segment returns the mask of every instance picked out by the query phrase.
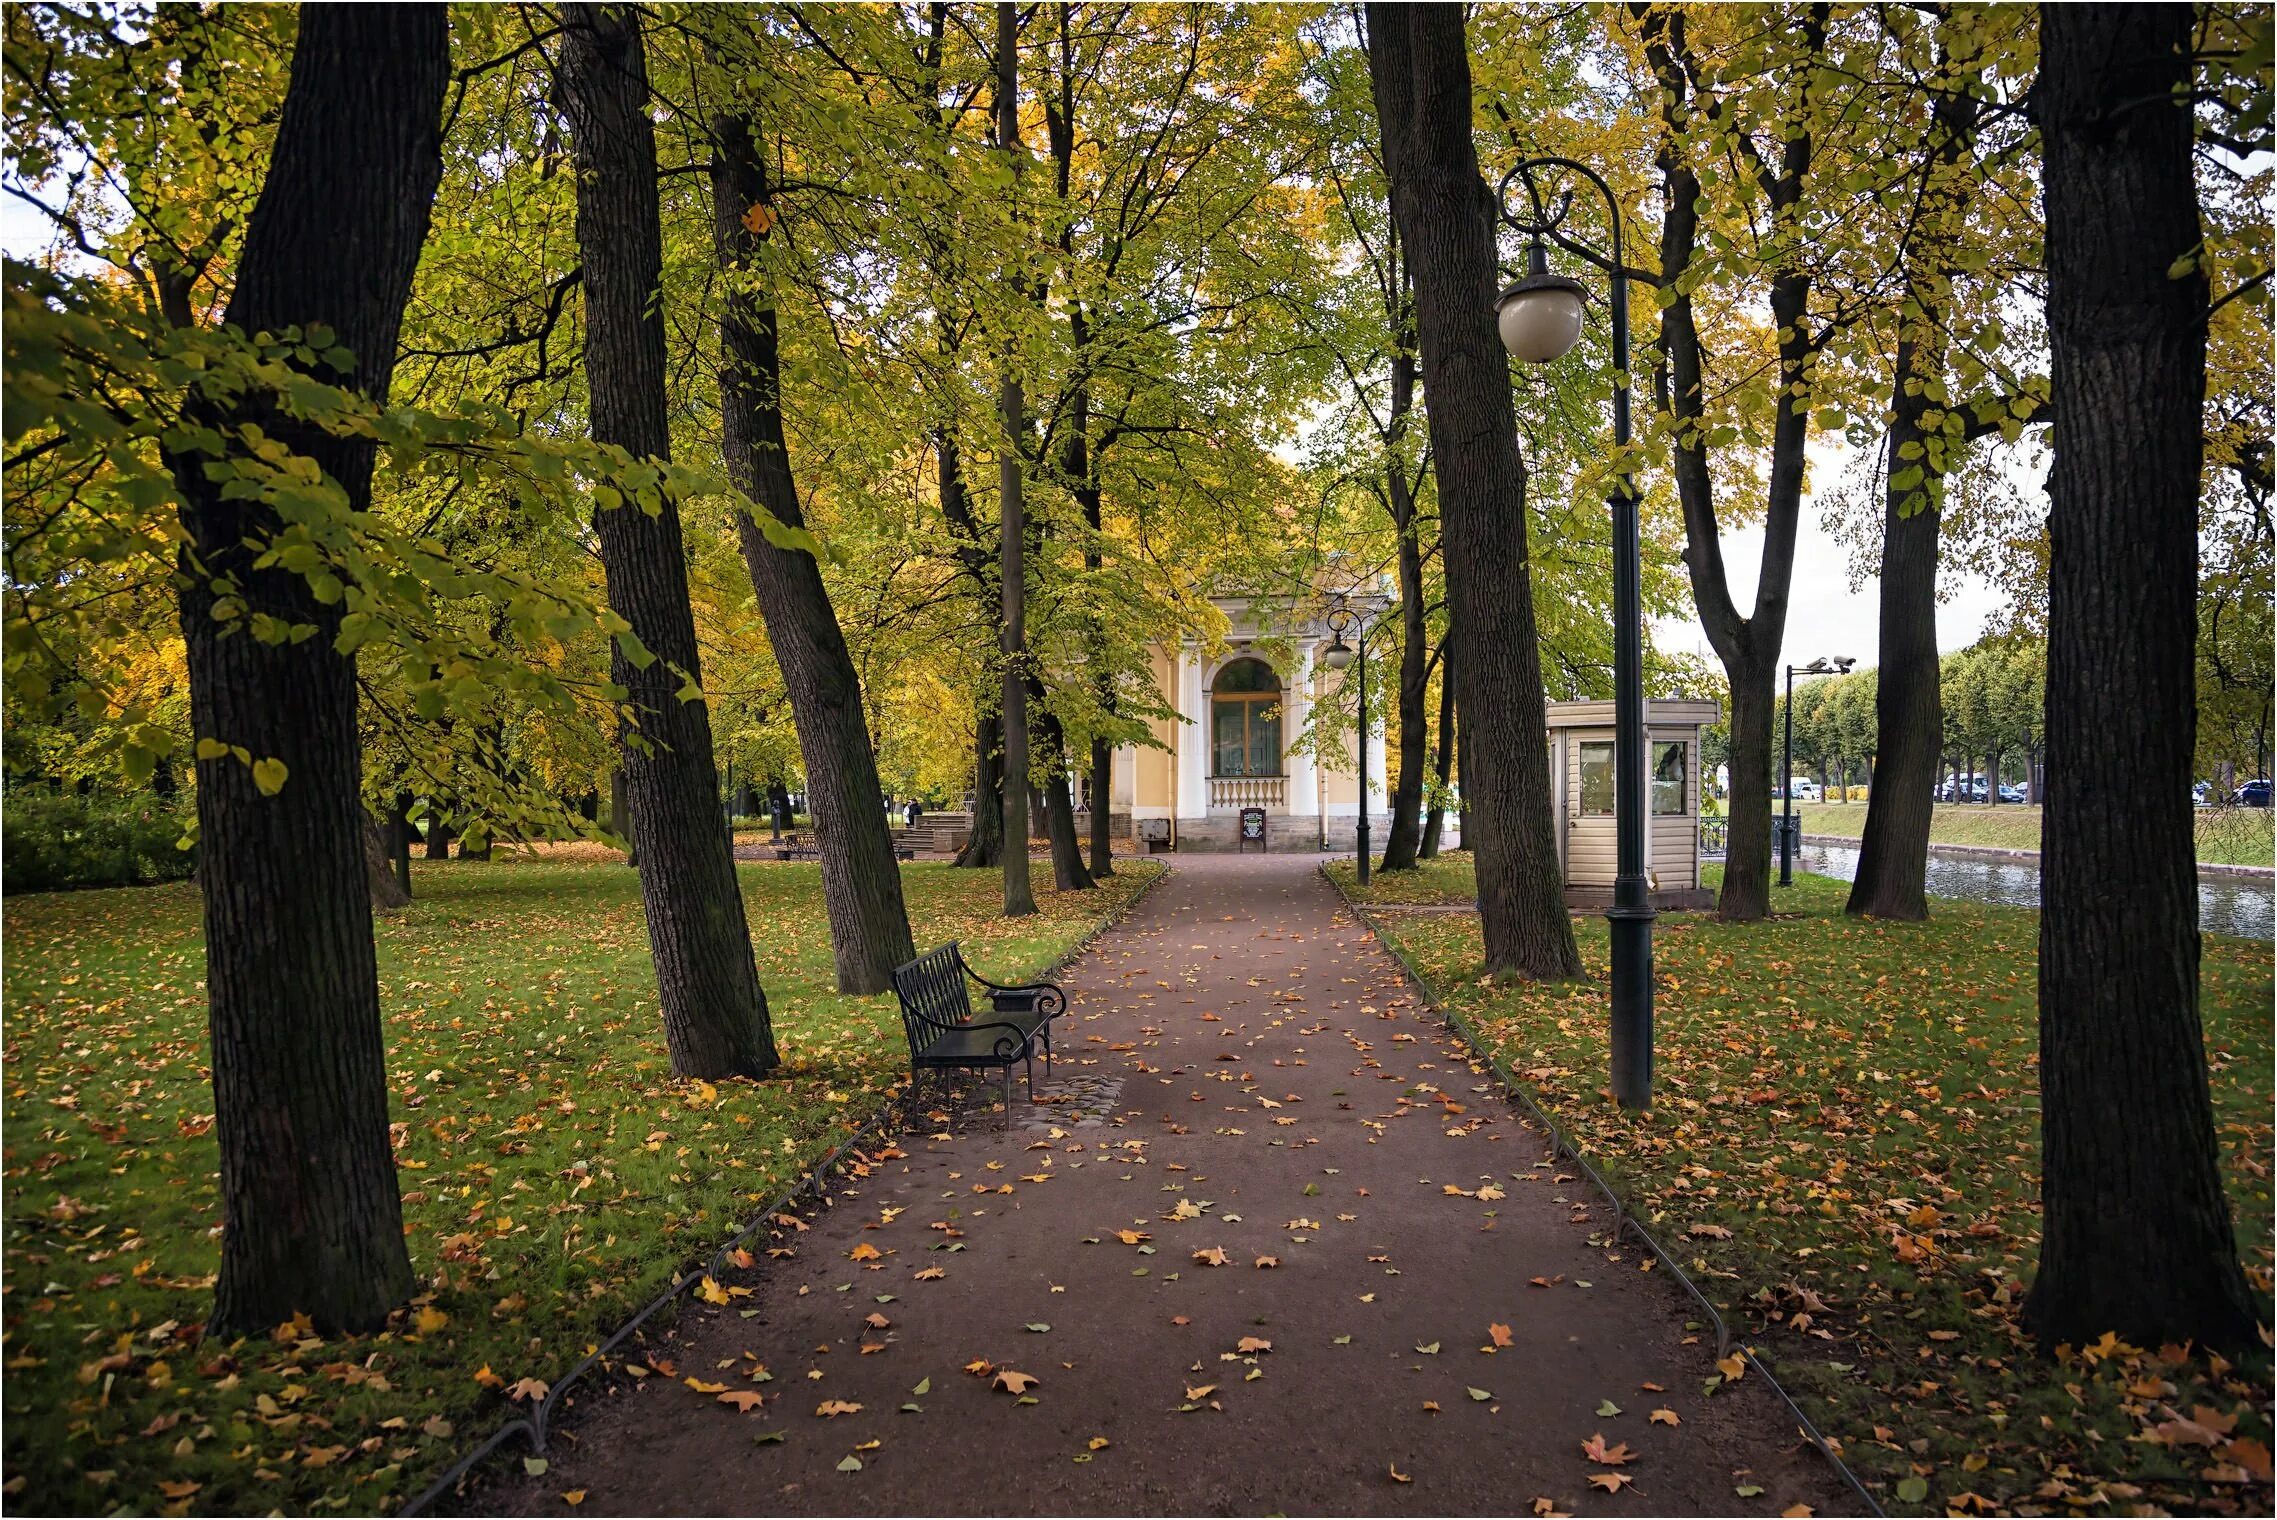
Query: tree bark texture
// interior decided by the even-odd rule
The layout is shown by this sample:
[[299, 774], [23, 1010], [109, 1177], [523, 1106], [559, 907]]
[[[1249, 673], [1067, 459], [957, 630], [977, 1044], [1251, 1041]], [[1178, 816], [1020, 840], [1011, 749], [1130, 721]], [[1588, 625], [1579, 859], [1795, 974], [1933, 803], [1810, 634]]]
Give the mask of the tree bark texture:
[[[1856, 877], [1845, 908], [1849, 914], [1914, 921], [1928, 918], [1925, 871], [1942, 742], [1941, 675], [1936, 639], [1936, 583], [1940, 550], [1941, 512], [1925, 494], [1885, 488], [1885, 519], [1879, 583], [1879, 663], [1875, 697], [1877, 753]], [[1915, 378], [1914, 344], [1900, 344], [1889, 441], [1893, 453], [1904, 441], [1919, 442], [1922, 394], [1906, 395], [1906, 380]], [[1915, 511], [1904, 511], [1907, 496], [1923, 495]]]
[[366, 809], [364, 815], [363, 843], [364, 863], [372, 904], [375, 910], [383, 913], [397, 911], [408, 905], [411, 899], [407, 884], [396, 875], [393, 847], [389, 827]]
[[1461, 7], [1452, 4], [1376, 5], [1367, 6], [1371, 73], [1396, 216], [1413, 273], [1429, 432], [1438, 486], [1451, 621], [1463, 630], [1468, 654], [1457, 669], [1466, 735], [1479, 766], [1464, 771], [1488, 974], [1564, 980], [1581, 974], [1556, 848], [1544, 730], [1545, 704], [1526, 544], [1526, 471], [1518, 452], [1508, 370], [1492, 313], [1497, 278], [1492, 198], [1479, 173], [1472, 135], [1472, 88]]
[[[1904, 275], [1901, 336], [1894, 353], [1880, 574], [1876, 741], [1882, 780], [1870, 792], [1857, 872], [1845, 911], [1854, 915], [1917, 921], [1928, 918], [1925, 875], [1942, 725], [1941, 671], [1936, 641], [1936, 583], [1941, 547], [1941, 454], [1932, 455], [1924, 424], [1946, 380], [1952, 256], [1970, 194], [1970, 175], [1957, 170], [1973, 146], [1980, 106], [1968, 89], [1944, 89], [1934, 103], [1918, 213], [1901, 254]], [[1893, 484], [1909, 467], [1919, 467], [1921, 479], [1908, 487]], [[1941, 41], [1940, 63], [1949, 56]]]
[[[1699, 237], [1700, 182], [1677, 135], [1688, 113], [1722, 109], [1714, 97], [1697, 98], [1681, 10], [1638, 6], [1648, 59], [1659, 83], [1664, 128], [1655, 156], [1665, 184], [1660, 253], [1663, 287], [1679, 291], [1660, 312], [1656, 406], [1676, 419], [1671, 459], [1686, 530], [1684, 557], [1700, 623], [1727, 674], [1731, 695], [1731, 808], [1720, 917], [1738, 921], [1761, 919], [1770, 911], [1772, 730], [1806, 466], [1808, 374], [1817, 341], [1806, 324], [1811, 283], [1807, 270], [1791, 263], [1774, 268], [1766, 290], [1776, 336], [1776, 405], [1765, 495], [1764, 538], [1753, 611], [1742, 617], [1731, 594], [1720, 541], [1706, 429], [1705, 355], [1689, 292], [1679, 282], [1691, 267]], [[1797, 111], [1761, 176], [1765, 216], [1774, 234], [1795, 233], [1814, 151], [1805, 113]], [[1818, 4], [1796, 12], [1795, 26], [1809, 53], [1822, 52], [1831, 8]]]
[[[610, 603], [655, 657], [644, 669], [612, 647], [612, 681], [626, 691], [622, 710], [637, 726], [638, 742], [621, 729], [622, 766], [669, 1052], [675, 1073], [685, 1077], [762, 1076], [778, 1063], [765, 997], [759, 983], [729, 837], [718, 816], [717, 781], [707, 703], [678, 697], [682, 681], [701, 682], [679, 514], [668, 495], [653, 516], [633, 502], [595, 514]], [[594, 439], [657, 462], [669, 459], [664, 319], [659, 299], [661, 248], [654, 136], [637, 14], [613, 7], [578, 5], [565, 8], [560, 78], [563, 102], [573, 127], [578, 176], [576, 229], [583, 261], [590, 422]]]
[[2026, 1303], [2026, 1323], [2046, 1346], [2115, 1332], [2140, 1345], [2173, 1341], [2251, 1350], [2261, 1309], [2244, 1278], [2220, 1176], [2199, 1013], [2197, 903], [2192, 803], [2197, 547], [2208, 284], [2202, 271], [2168, 272], [2201, 245], [2188, 92], [2193, 12], [2157, 6], [2047, 6], [2041, 9], [2042, 70], [2033, 100], [2043, 139], [2055, 449], [2049, 485], [2051, 543], [2039, 979], [2044, 1229], [2040, 1268]]
[[1089, 871], [1094, 879], [1115, 874], [1112, 862], [1112, 820], [1111, 816], [1113, 747], [1109, 741], [1102, 737], [1091, 740], [1089, 760], [1091, 804], [1089, 852]]
[[1082, 846], [1075, 825], [1067, 765], [1068, 753], [1060, 721], [1043, 704], [1040, 682], [1034, 682], [1030, 691], [1036, 715], [1036, 734], [1040, 750], [1050, 768], [1049, 778], [1041, 789], [1044, 798], [1046, 829], [1054, 871], [1056, 891], [1088, 891], [1095, 885], [1083, 861]]
[[[1449, 783], [1454, 752], [1455, 698], [1452, 633], [1442, 643], [1435, 772], [1440, 797]], [[1435, 859], [1440, 852], [1445, 814], [1444, 806], [1435, 800], [1428, 812], [1418, 853], [1421, 859]]]
[[[840, 993], [869, 994], [888, 990], [892, 969], [916, 955], [855, 668], [814, 555], [773, 545], [750, 516], [737, 516], [739, 544], [791, 704], [806, 774]], [[746, 119], [724, 115], [714, 121], [714, 232], [729, 288], [722, 310], [720, 378], [723, 452], [730, 480], [785, 525], [804, 526], [783, 423], [777, 315], [773, 303], [754, 292], [752, 267], [769, 220], [746, 215], [771, 205], [772, 191]]]
[[[342, 608], [317, 602], [303, 576], [253, 563], [282, 523], [259, 502], [225, 498], [198, 458], [175, 462], [185, 533], [181, 606], [195, 731], [286, 764], [283, 788], [264, 796], [247, 765], [228, 755], [197, 762], [210, 1035], [224, 1230], [210, 1335], [260, 1334], [304, 1311], [321, 1335], [377, 1329], [413, 1287], [390, 1141], [353, 663], [333, 650]], [[314, 5], [303, 8], [272, 161], [250, 221], [225, 320], [249, 333], [324, 323], [356, 357], [345, 383], [374, 399], [388, 396], [402, 316], [441, 174], [439, 111], [449, 70], [447, 22], [439, 7]], [[199, 421], [220, 429], [252, 422], [322, 467], [357, 511], [368, 509], [376, 454], [371, 442], [337, 438], [258, 408], [207, 409]], [[313, 638], [270, 645], [215, 617], [217, 577], [233, 577], [246, 612], [316, 627]]]
[[[1029, 916], [1036, 912], [1029, 870], [1029, 738], [1026, 700], [1025, 587], [1026, 524], [1023, 494], [1023, 439], [1026, 431], [1024, 390], [1015, 370], [1016, 356], [1007, 346], [999, 394], [1000, 596], [1001, 721], [1004, 735], [1003, 835], [1003, 917]], [[1020, 139], [1017, 97], [1018, 7], [1009, 0], [1000, 0], [996, 8], [996, 127], [998, 144], [1016, 161], [1026, 155]]]
[[414, 800], [410, 792], [398, 792], [392, 800], [387, 827], [387, 843], [391, 866], [395, 873], [404, 900], [407, 904], [413, 896], [410, 847], [417, 830], [409, 817]]
[[[1429, 741], [1427, 709], [1429, 673], [1421, 550], [1415, 531], [1413, 501], [1409, 502], [1398, 545], [1397, 563], [1401, 600], [1402, 647], [1397, 680], [1398, 758], [1381, 869], [1402, 870], [1415, 867], [1421, 842], [1421, 807]], [[1391, 484], [1395, 501], [1407, 494], [1395, 463]]]
[[971, 832], [955, 859], [955, 866], [981, 868], [995, 867], [1001, 863], [1003, 847], [1003, 802], [1002, 731], [1000, 718], [993, 712], [982, 717], [976, 725], [976, 753], [974, 797]]

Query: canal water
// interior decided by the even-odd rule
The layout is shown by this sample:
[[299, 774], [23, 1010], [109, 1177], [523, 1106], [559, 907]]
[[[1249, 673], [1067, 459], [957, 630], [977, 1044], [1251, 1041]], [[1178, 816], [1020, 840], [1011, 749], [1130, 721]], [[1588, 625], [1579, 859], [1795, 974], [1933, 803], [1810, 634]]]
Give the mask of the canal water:
[[[2037, 908], [2040, 898], [2039, 868], [2036, 863], [1945, 856], [1932, 853], [1927, 862], [1926, 889], [1931, 896]], [[2199, 918], [2201, 931], [2264, 940], [2277, 939], [2277, 888], [2269, 877], [2199, 876]], [[1855, 847], [1804, 843], [1795, 856], [1796, 869], [1853, 881], [1860, 851]]]

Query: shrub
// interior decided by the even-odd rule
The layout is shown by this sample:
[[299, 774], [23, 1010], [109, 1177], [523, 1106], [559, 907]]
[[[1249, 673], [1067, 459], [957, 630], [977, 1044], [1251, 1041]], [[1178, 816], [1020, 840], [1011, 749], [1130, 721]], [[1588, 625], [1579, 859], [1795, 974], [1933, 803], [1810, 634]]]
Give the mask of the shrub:
[[4, 889], [9, 894], [77, 888], [133, 885], [186, 878], [195, 868], [195, 851], [176, 848], [185, 831], [186, 814], [152, 795], [79, 795], [29, 784], [9, 789], [0, 812], [0, 862], [4, 862]]

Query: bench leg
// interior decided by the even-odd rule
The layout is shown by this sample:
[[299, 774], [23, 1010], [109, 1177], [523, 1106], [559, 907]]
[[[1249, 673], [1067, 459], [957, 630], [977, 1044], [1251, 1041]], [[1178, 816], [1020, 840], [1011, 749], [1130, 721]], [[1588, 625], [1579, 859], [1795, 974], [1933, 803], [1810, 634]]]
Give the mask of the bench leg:
[[1033, 1047], [1026, 1059], [1025, 1066], [1028, 1094], [1031, 1104], [1035, 1103]]
[[1011, 1098], [1011, 1075], [1008, 1061], [1001, 1069], [1002, 1075], [1003, 1126], [1008, 1129]]

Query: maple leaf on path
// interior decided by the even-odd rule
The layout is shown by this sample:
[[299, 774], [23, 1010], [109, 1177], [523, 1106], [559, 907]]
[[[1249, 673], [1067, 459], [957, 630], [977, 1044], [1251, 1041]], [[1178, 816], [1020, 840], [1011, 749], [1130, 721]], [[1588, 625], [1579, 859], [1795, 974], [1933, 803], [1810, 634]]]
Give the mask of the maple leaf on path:
[[1624, 1441], [1610, 1448], [1607, 1447], [1602, 1433], [1597, 1433], [1582, 1444], [1584, 1455], [1591, 1461], [1610, 1466], [1622, 1465], [1634, 1460], [1636, 1454], [1630, 1451]]
[[1624, 1487], [1633, 1484], [1635, 1480], [1632, 1475], [1616, 1472], [1606, 1472], [1591, 1474], [1588, 1480], [1591, 1485], [1610, 1493], [1617, 1493]]

